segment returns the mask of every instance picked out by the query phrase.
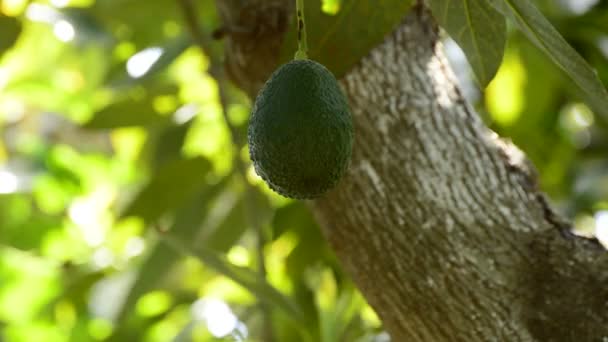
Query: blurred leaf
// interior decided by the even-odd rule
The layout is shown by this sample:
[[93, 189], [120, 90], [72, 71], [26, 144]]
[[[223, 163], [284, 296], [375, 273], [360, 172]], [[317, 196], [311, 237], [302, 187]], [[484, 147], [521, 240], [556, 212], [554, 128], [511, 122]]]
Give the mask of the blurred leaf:
[[[124, 322], [127, 317], [127, 314], [131, 312], [138, 299], [144, 294], [155, 289], [159, 289], [164, 287], [164, 281], [172, 268], [181, 258], [180, 254], [165, 244], [157, 243], [149, 255], [139, 268], [137, 277], [130, 289], [118, 315], [117, 322]], [[204, 188], [200, 193], [192, 197], [191, 201], [177, 211], [175, 216], [176, 218], [169, 230], [174, 234], [182, 239], [192, 241], [207, 218], [208, 210], [218, 195], [225, 187], [230, 177], [226, 177], [215, 185]], [[115, 336], [121, 335], [121, 331], [116, 331]]]
[[272, 223], [274, 230], [275, 239], [287, 231], [294, 232], [298, 237], [298, 243], [286, 259], [287, 273], [297, 282], [301, 282], [307, 268], [315, 264], [318, 260], [323, 259], [329, 261], [328, 256], [329, 248], [321, 232], [308, 207], [301, 202], [293, 202], [277, 210]]
[[[118, 89], [140, 85], [145, 85], [168, 68], [187, 48], [191, 46], [192, 41], [189, 35], [183, 34], [164, 42], [156, 42], [156, 45], [139, 51], [133, 55], [124, 63], [123, 63], [108, 76], [108, 82], [111, 87]], [[144, 71], [142, 75], [133, 75], [129, 74], [130, 63], [137, 63], [130, 58], [138, 58], [138, 54], [142, 54], [149, 53], [153, 49], [158, 49], [160, 56], [151, 63]], [[143, 64], [149, 62], [145, 60], [138, 62]]]
[[313, 269], [321, 260], [324, 264], [333, 266], [334, 261], [327, 244], [321, 233], [320, 228], [314, 219], [308, 207], [302, 202], [294, 201], [276, 210], [272, 223], [274, 235], [272, 239], [277, 239], [282, 235], [288, 232], [296, 234], [298, 243], [285, 260], [287, 274], [294, 284], [294, 298], [305, 314], [305, 319], [301, 322], [313, 336], [315, 340], [321, 340], [320, 318], [315, 303], [315, 294], [306, 283], [307, 270]]
[[442, 26], [464, 51], [472, 67], [478, 82], [482, 88], [490, 82], [496, 73], [502, 61], [506, 40], [506, 25], [505, 18], [484, 0], [457, 0], [453, 1], [443, 0], [431, 0], [429, 3], [435, 17]]
[[136, 311], [139, 316], [147, 317], [151, 317], [158, 316], [165, 313], [169, 310], [173, 303], [173, 299], [171, 295], [166, 291], [157, 290], [155, 291], [151, 291], [145, 294], [139, 298], [136, 304]]
[[608, 93], [598, 78], [596, 73], [578, 53], [567, 43], [559, 33], [543, 15], [529, 0], [489, 0], [492, 5], [505, 16], [511, 19], [524, 34], [570, 77], [583, 92], [582, 96], [596, 113], [602, 116], [604, 123], [608, 125]]
[[[140, 268], [138, 276], [130, 290], [121, 310], [119, 321], [124, 321], [139, 297], [151, 290], [164, 287], [167, 276], [172, 268], [181, 257], [180, 253], [166, 244], [159, 243]], [[198, 246], [201, 241], [194, 238], [202, 231], [209, 228], [206, 225], [210, 207], [214, 203], [220, 200], [225, 201], [224, 196], [218, 197], [219, 193], [226, 189], [227, 182], [232, 178], [228, 176], [217, 184], [204, 190], [185, 206], [178, 210], [175, 216], [176, 220], [168, 231], [180, 241], [192, 241]], [[229, 249], [248, 227], [243, 220], [244, 210], [241, 201], [235, 201], [228, 213], [218, 228], [212, 232], [210, 238], [203, 238], [201, 242], [217, 251], [224, 251]], [[117, 331], [115, 336], [120, 335], [121, 331]]]
[[21, 32], [22, 27], [20, 21], [16, 18], [4, 16], [0, 13], [0, 56], [7, 50], [13, 46]]
[[95, 43], [105, 46], [107, 46], [112, 43], [112, 34], [105, 28], [101, 24], [98, 19], [94, 17], [88, 9], [70, 7], [66, 7], [56, 12], [58, 17], [72, 25], [76, 33], [75, 40], [78, 43], [90, 44]]
[[341, 289], [334, 308], [334, 315], [337, 322], [332, 329], [335, 334], [335, 340], [339, 340], [343, 339], [342, 336], [346, 336], [349, 332], [349, 325], [358, 315], [362, 307], [365, 303], [360, 296], [357, 296], [356, 289], [349, 284], [349, 286]]
[[63, 331], [58, 325], [46, 320], [33, 320], [25, 324], [11, 325], [2, 330], [2, 337], [7, 339], [4, 341], [15, 341], [19, 342], [24, 341], [36, 341], [59, 342], [65, 341]]
[[270, 215], [272, 209], [267, 197], [256, 188], [252, 188], [244, 191], [250, 191], [250, 196], [240, 193], [241, 196], [235, 204], [234, 204], [218, 227], [204, 236], [202, 240], [205, 246], [219, 252], [224, 252], [230, 249], [240, 238], [245, 231], [252, 226], [253, 223], [247, 220], [247, 206], [251, 206], [251, 211], [255, 214], [263, 225]]
[[0, 242], [11, 245], [15, 243], [9, 243], [12, 238], [11, 234], [22, 234], [22, 226], [32, 221], [34, 216], [32, 202], [30, 197], [17, 194], [4, 194], [0, 196]]
[[[183, 18], [178, 2], [171, 0], [156, 0], [152, 1], [136, 0], [97, 0], [94, 5], [89, 9], [101, 22], [117, 31], [118, 39], [132, 41], [138, 49], [144, 48], [152, 45], [163, 38], [169, 38], [177, 36], [185, 31], [182, 24]], [[215, 10], [215, 5], [213, 1], [199, 1], [198, 14], [202, 27], [209, 32], [219, 25]]]
[[[193, 320], [184, 325], [183, 327], [180, 331], [171, 341], [172, 342], [189, 342], [193, 341], [192, 336], [194, 330], [198, 323], [200, 323], [195, 320]], [[209, 336], [208, 336], [209, 339], [213, 337]]]
[[197, 258], [205, 265], [211, 268], [215, 271], [229, 278], [254, 294], [261, 300], [274, 307], [283, 311], [291, 319], [296, 322], [304, 318], [303, 314], [294, 302], [269, 284], [256, 273], [249, 268], [237, 266], [228, 261], [223, 255], [207, 248], [197, 247], [190, 247], [170, 232], [164, 235], [164, 242], [180, 253], [193, 256]]
[[[492, 129], [502, 136], [508, 136], [514, 143], [525, 151], [527, 156], [543, 176], [540, 180], [542, 190], [554, 196], [569, 188], [564, 181], [567, 176], [568, 168], [564, 166], [573, 162], [572, 158], [576, 155], [576, 151], [565, 145], [564, 136], [558, 133], [560, 125], [559, 117], [560, 113], [559, 107], [563, 105], [564, 97], [564, 84], [572, 84], [560, 71], [555, 64], [547, 62], [546, 56], [525, 37], [518, 33], [510, 41], [504, 61], [499, 73], [486, 90], [486, 105], [494, 120]], [[495, 118], [509, 109], [517, 109], [516, 121], [506, 124]], [[496, 102], [493, 106], [488, 96], [493, 96]], [[529, 139], [532, 135], [536, 139]], [[541, 140], [544, 144], [537, 144]], [[553, 146], [549, 150], [546, 146]]]
[[326, 13], [334, 15], [338, 13], [341, 6], [342, 0], [323, 0], [322, 10]]
[[226, 214], [222, 219], [221, 223], [211, 231], [207, 230], [201, 231], [202, 235], [199, 239], [205, 246], [218, 252], [227, 252], [249, 227], [245, 217], [244, 199], [241, 197], [229, 204], [230, 208]]
[[176, 125], [170, 125], [164, 128], [160, 134], [156, 139], [156, 149], [153, 162], [154, 167], [159, 167], [166, 163], [179, 158], [187, 134], [193, 122], [191, 119], [190, 121]]
[[36, 215], [23, 224], [16, 226], [8, 226], [0, 228], [2, 235], [0, 239], [3, 243], [8, 243], [14, 247], [24, 250], [29, 250], [40, 247], [46, 238], [49, 232], [61, 225], [61, 221], [58, 217]]
[[146, 126], [166, 122], [170, 120], [169, 116], [159, 114], [154, 106], [154, 98], [161, 96], [171, 96], [176, 94], [177, 90], [176, 86], [164, 86], [157, 88], [148, 88], [142, 92], [141, 89], [136, 89], [130, 92], [125, 98], [113, 103], [96, 113], [93, 118], [83, 125], [84, 128], [95, 129], [107, 129], [134, 126]]
[[274, 234], [273, 239], [277, 238], [285, 232], [289, 230], [304, 232], [313, 232], [314, 235], [318, 235], [318, 226], [311, 213], [304, 203], [298, 201], [294, 201], [276, 210], [274, 217], [273, 216], [272, 224], [274, 228]]
[[[413, 0], [386, 0], [382, 1], [370, 0], [342, 0], [340, 11], [335, 15], [329, 15], [322, 10], [323, 5], [321, 0], [306, 1], [305, 14], [307, 29], [309, 52], [309, 57], [323, 64], [339, 78], [343, 75], [375, 46], [380, 43], [388, 33], [397, 27], [413, 3]], [[297, 49], [296, 25], [292, 22], [283, 47], [281, 60], [285, 62], [292, 59]]]
[[183, 34], [163, 45], [163, 52], [159, 58], [154, 62], [148, 70], [142, 77], [142, 79], [148, 78], [161, 71], [168, 67], [177, 58], [190, 46], [192, 45], [192, 41], [189, 34]]
[[[175, 2], [171, 0], [158, 0], [152, 1], [130, 0], [99, 0], [89, 9], [94, 16], [98, 17], [101, 22], [110, 27], [122, 27], [117, 37], [121, 40], [129, 40], [134, 42], [138, 48], [143, 48], [151, 45], [160, 38], [168, 36], [166, 25], [176, 25], [178, 21], [181, 17]], [[179, 30], [178, 26], [175, 30]]]
[[186, 199], [196, 193], [200, 188], [206, 184], [207, 174], [210, 170], [211, 165], [205, 158], [199, 157], [189, 159], [183, 159], [172, 162], [163, 167], [155, 174], [151, 180], [140, 192], [123, 213], [121, 217], [136, 216], [141, 217], [147, 224], [155, 221], [168, 211], [179, 207]]
[[7, 323], [24, 323], [33, 319], [39, 311], [44, 309], [46, 303], [56, 296], [61, 291], [59, 275], [60, 276], [59, 268], [50, 260], [41, 258], [26, 252], [2, 245], [0, 249], [0, 276], [2, 287], [0, 294], [0, 321]]
[[[191, 41], [188, 35], [181, 35], [158, 47], [160, 56], [149, 65], [143, 74], [135, 77], [128, 74], [129, 61], [123, 64], [110, 75], [107, 83], [117, 94], [119, 100], [109, 105], [96, 113], [92, 119], [85, 123], [84, 128], [103, 129], [131, 126], [143, 126], [166, 122], [170, 119], [165, 114], [169, 114], [177, 108], [171, 108], [168, 113], [160, 113], [155, 101], [162, 98], [175, 96], [178, 92], [177, 86], [170, 84], [163, 80], [159, 81], [156, 77], [170, 65], [190, 46]], [[145, 60], [138, 63], [146, 63]], [[153, 84], [152, 80], [158, 81]]]
[[63, 300], [69, 301], [75, 305], [78, 310], [88, 310], [88, 298], [91, 287], [106, 275], [101, 272], [91, 272], [87, 269], [79, 269], [74, 264], [68, 263], [63, 264], [63, 287], [58, 295], [51, 301], [47, 303], [43, 312], [45, 314], [52, 314], [56, 304]]
[[373, 331], [370, 327], [370, 324], [363, 319], [363, 310], [367, 308], [370, 310], [361, 294], [354, 286], [351, 282], [341, 290], [341, 294], [336, 305], [337, 310], [336, 310], [342, 321], [340, 341], [363, 341], [362, 337], [368, 332]]

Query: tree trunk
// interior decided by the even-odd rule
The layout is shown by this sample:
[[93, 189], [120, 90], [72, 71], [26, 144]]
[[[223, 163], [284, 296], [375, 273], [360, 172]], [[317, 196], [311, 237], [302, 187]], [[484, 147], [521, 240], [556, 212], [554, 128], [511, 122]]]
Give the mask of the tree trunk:
[[[532, 168], [517, 148], [498, 139], [464, 100], [442, 50], [434, 20], [424, 8], [418, 6], [383, 43], [375, 48], [341, 80], [351, 105], [355, 127], [355, 143], [350, 171], [335, 189], [311, 205], [334, 251], [370, 304], [377, 312], [394, 341], [606, 341], [608, 337], [608, 265], [606, 253], [593, 242], [568, 234], [569, 227], [554, 214], [537, 188]], [[248, 67], [242, 64], [229, 67], [245, 75]], [[247, 84], [259, 83], [260, 79], [250, 79]]]

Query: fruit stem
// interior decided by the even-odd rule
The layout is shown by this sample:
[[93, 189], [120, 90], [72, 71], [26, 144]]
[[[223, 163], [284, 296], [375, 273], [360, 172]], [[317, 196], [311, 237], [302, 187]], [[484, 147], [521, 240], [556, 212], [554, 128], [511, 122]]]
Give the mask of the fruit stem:
[[296, 0], [296, 10], [298, 34], [298, 50], [295, 55], [295, 60], [302, 59], [308, 59], [307, 52], [308, 52], [307, 39], [304, 11], [304, 0]]

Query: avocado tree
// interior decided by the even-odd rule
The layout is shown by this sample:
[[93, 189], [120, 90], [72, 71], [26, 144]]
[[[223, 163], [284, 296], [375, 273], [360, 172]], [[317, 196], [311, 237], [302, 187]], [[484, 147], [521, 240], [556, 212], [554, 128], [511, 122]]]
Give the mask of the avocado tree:
[[[585, 98], [604, 123], [608, 117], [608, 94], [582, 58], [569, 46], [530, 1], [433, 1], [416, 3], [394, 29], [373, 27], [375, 16], [384, 14], [383, 20], [389, 21], [388, 6], [397, 9], [408, 1], [387, 1], [372, 5], [365, 1], [345, 1], [343, 11], [334, 21], [359, 19], [343, 25], [317, 21], [320, 38], [311, 44], [312, 58], [331, 60], [351, 103], [355, 124], [355, 143], [350, 170], [339, 186], [324, 197], [309, 203], [335, 253], [374, 309], [395, 341], [478, 341], [497, 340], [520, 341], [600, 341], [608, 336], [607, 254], [596, 241], [576, 236], [571, 225], [556, 213], [539, 187], [534, 167], [517, 147], [490, 131], [464, 96], [442, 49], [440, 26], [445, 28], [463, 48], [482, 87], [491, 81], [504, 52], [507, 17], [581, 87]], [[279, 50], [271, 48], [283, 39], [288, 21], [276, 19], [291, 14], [290, 1], [259, 1], [256, 8], [244, 8], [241, 1], [218, 1], [226, 28], [241, 27], [247, 33], [227, 34], [226, 63], [233, 80], [253, 97], [280, 59]], [[363, 40], [374, 40], [374, 33], [387, 31], [387, 35], [368, 51], [359, 51]], [[329, 59], [336, 49], [347, 49], [338, 55], [354, 54], [353, 59]], [[254, 21], [241, 22], [242, 12], [254, 12]], [[368, 24], [362, 15], [371, 16]], [[364, 27], [356, 30], [345, 25]]]
[[[604, 341], [608, 335], [607, 245], [608, 217], [608, 3], [602, 0], [153, 0], [0, 0], [0, 341], [33, 341], [384, 341], [389, 334], [393, 341]], [[276, 69], [283, 76], [265, 86], [273, 93], [256, 109], [255, 98]], [[320, 110], [311, 112], [312, 125], [303, 109], [310, 96]], [[313, 83], [321, 79], [332, 85], [321, 91]], [[277, 152], [289, 155], [287, 162], [273, 159]], [[292, 200], [273, 191], [272, 186], [288, 196], [308, 199]], [[322, 118], [331, 111], [340, 114], [325, 122]], [[305, 8], [298, 19], [295, 3]], [[298, 63], [288, 64], [298, 49]]]

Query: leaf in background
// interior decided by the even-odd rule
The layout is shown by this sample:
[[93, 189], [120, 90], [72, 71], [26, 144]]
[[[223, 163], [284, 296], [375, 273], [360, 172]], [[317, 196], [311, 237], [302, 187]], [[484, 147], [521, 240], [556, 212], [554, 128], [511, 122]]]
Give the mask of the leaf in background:
[[[318, 232], [319, 230], [318, 226], [312, 215], [306, 205], [298, 201], [294, 201], [276, 210], [272, 223], [274, 229], [274, 233], [273, 239], [277, 239], [281, 235], [288, 230], [302, 232]], [[316, 235], [321, 234], [319, 233], [313, 234]]]
[[[149, 46], [163, 37], [167, 36], [167, 25], [176, 24], [181, 17], [177, 6], [173, 0], [159, 0], [142, 2], [137, 0], [105, 0], [103, 1], [96, 1], [94, 5], [89, 9], [94, 16], [98, 17], [100, 22], [114, 29], [117, 33], [118, 39], [124, 39], [129, 40], [135, 43], [137, 48], [143, 48]], [[114, 28], [121, 28], [120, 31]], [[178, 26], [175, 30], [179, 30]]]
[[434, 16], [439, 23], [458, 44], [463, 50], [474, 71], [477, 81], [483, 89], [490, 82], [496, 73], [501, 63], [504, 53], [506, 38], [506, 24], [504, 16], [498, 12], [484, 0], [430, 0], [429, 3]]
[[251, 206], [250, 211], [256, 215], [259, 223], [265, 225], [272, 213], [272, 209], [267, 197], [256, 188], [253, 187], [244, 191], [249, 191], [249, 194], [240, 193], [241, 197], [236, 201], [218, 226], [214, 229], [205, 233], [201, 238], [201, 243], [205, 246], [216, 251], [224, 252], [230, 249], [240, 238], [245, 231], [252, 226], [253, 222], [248, 222], [247, 212], [248, 206]]
[[[128, 314], [133, 308], [138, 299], [144, 294], [152, 290], [162, 288], [165, 278], [177, 261], [181, 259], [181, 255], [165, 244], [160, 243], [155, 246], [153, 250], [139, 268], [137, 277], [130, 289], [125, 301], [124, 301], [117, 321], [121, 322], [125, 320]], [[175, 216], [176, 218], [169, 230], [181, 239], [192, 241], [207, 218], [209, 208], [216, 200], [220, 192], [225, 189], [226, 184], [230, 177], [228, 176], [213, 186], [207, 187], [194, 197], [189, 203], [178, 210]]]
[[492, 5], [505, 16], [510, 18], [525, 35], [566, 73], [583, 92], [582, 96], [590, 106], [597, 114], [602, 116], [604, 122], [608, 124], [608, 93], [594, 71], [582, 57], [568, 44], [560, 34], [534, 5], [528, 0], [489, 0]]
[[238, 266], [231, 263], [221, 254], [207, 248], [192, 248], [185, 243], [170, 231], [164, 235], [163, 241], [169, 245], [175, 250], [185, 254], [193, 256], [199, 259], [204, 265], [225, 276], [242, 286], [247, 290], [255, 294], [258, 299], [282, 311], [296, 323], [305, 317], [298, 307], [291, 299], [280, 292], [249, 268]]
[[46, 304], [42, 314], [51, 315], [53, 314], [57, 304], [63, 301], [68, 301], [74, 304], [78, 310], [86, 311], [91, 288], [94, 284], [101, 280], [104, 276], [103, 272], [94, 272], [88, 273], [90, 270], [85, 271], [77, 268], [71, 264], [65, 263], [63, 266], [63, 287], [60, 293], [48, 303]]
[[188, 121], [180, 124], [174, 124], [163, 127], [157, 136], [154, 136], [153, 142], [155, 151], [153, 155], [152, 164], [154, 168], [158, 168], [167, 163], [180, 158], [182, 148], [190, 127], [192, 126], [193, 120]]
[[147, 223], [154, 222], [169, 210], [177, 208], [188, 198], [197, 192], [200, 188], [206, 184], [206, 177], [211, 168], [210, 162], [201, 157], [189, 159], [183, 159], [172, 162], [163, 167], [155, 174], [151, 180], [141, 191], [122, 214], [121, 217], [136, 216], [140, 217]]
[[[128, 88], [140, 85], [146, 86], [157, 76], [167, 69], [186, 49], [192, 45], [192, 41], [190, 35], [182, 34], [178, 36], [165, 41], [157, 41], [152, 45], [135, 53], [124, 63], [122, 63], [109, 74], [107, 82], [111, 88], [117, 89]], [[157, 57], [156, 59], [152, 58], [152, 63], [148, 62], [148, 56]], [[154, 56], [155, 52], [160, 55]]]
[[306, 268], [314, 264], [320, 259], [327, 259], [324, 261], [330, 261], [328, 258], [329, 250], [328, 246], [322, 234], [318, 225], [306, 205], [300, 202], [293, 202], [277, 210], [272, 223], [274, 231], [274, 240], [287, 231], [295, 233], [298, 237], [298, 243], [286, 259], [287, 273], [293, 278], [295, 282], [299, 282], [304, 275]]
[[287, 275], [291, 278], [294, 285], [294, 298], [306, 315], [306, 319], [301, 324], [305, 325], [310, 333], [316, 336], [315, 340], [321, 340], [320, 319], [314, 299], [316, 294], [306, 283], [306, 275], [312, 268], [321, 264], [330, 265], [334, 264], [328, 245], [321, 233], [320, 228], [314, 219], [308, 207], [303, 202], [292, 202], [276, 210], [272, 223], [274, 239], [278, 239], [283, 233], [290, 232], [296, 235], [298, 243], [288, 256], [285, 261]]
[[[132, 42], [140, 49], [150, 46], [162, 38], [169, 38], [186, 31], [183, 26], [183, 18], [178, 2], [173, 0], [156, 0], [152, 1], [130, 0], [99, 0], [89, 10], [101, 22], [115, 32], [118, 39]], [[218, 27], [218, 19], [216, 14], [214, 1], [198, 1], [198, 14], [202, 28], [209, 32]]]
[[[178, 90], [176, 86], [165, 81], [160, 81], [158, 76], [172, 64], [192, 43], [188, 35], [181, 35], [155, 48], [141, 51], [135, 54], [131, 58], [140, 53], [144, 54], [153, 51], [158, 51], [161, 55], [144, 69], [135, 71], [144, 73], [135, 77], [128, 72], [134, 73], [133, 69], [129, 70], [129, 61], [122, 64], [111, 73], [106, 81], [108, 87], [114, 91], [118, 99], [96, 113], [89, 121], [84, 124], [84, 128], [99, 129], [104, 129], [133, 126], [144, 126], [167, 121], [167, 116], [159, 114], [154, 102], [156, 98], [171, 97], [177, 94]], [[144, 64], [149, 62], [139, 60], [139, 64]], [[169, 108], [173, 110], [177, 108]]]
[[[382, 42], [385, 36], [398, 26], [412, 4], [413, 0], [342, 0], [340, 11], [335, 15], [330, 15], [322, 11], [322, 1], [318, 0], [306, 1], [305, 14], [307, 29], [309, 52], [309, 57], [323, 64], [339, 78], [343, 75], [375, 46]], [[293, 58], [297, 48], [295, 25], [293, 19], [283, 47], [281, 60], [285, 62]]]
[[[239, 198], [225, 199], [223, 203], [228, 207], [226, 211], [220, 219], [222, 221], [214, 227], [206, 227], [207, 229], [201, 231], [201, 235], [197, 239], [197, 245], [202, 245], [219, 252], [227, 252], [240, 237], [247, 230], [248, 226], [245, 216], [244, 198], [241, 195]], [[243, 194], [233, 194], [232, 197], [238, 196]]]
[[161, 71], [168, 67], [178, 57], [189, 47], [193, 44], [189, 34], [183, 34], [179, 36], [162, 45], [163, 52], [157, 60], [155, 61], [141, 78], [142, 79], [148, 78]]
[[[575, 146], [565, 142], [567, 135], [559, 132], [563, 129], [560, 108], [565, 100], [564, 86], [572, 87], [571, 81], [564, 76], [556, 65], [548, 62], [544, 53], [535, 47], [533, 43], [520, 33], [511, 38], [501, 69], [485, 92], [485, 103], [493, 122], [492, 129], [502, 136], [507, 136], [525, 152], [542, 176], [540, 180], [543, 190], [554, 196], [564, 196], [564, 192], [556, 192], [558, 187], [565, 186], [566, 178], [572, 180], [571, 171], [563, 165], [577, 165], [572, 158], [579, 153], [575, 151]], [[508, 112], [516, 112], [514, 121], [506, 124], [500, 122], [500, 115], [514, 115]], [[543, 140], [543, 145], [537, 142]]]
[[133, 90], [132, 95], [111, 104], [99, 111], [95, 113], [91, 119], [83, 125], [83, 128], [92, 129], [108, 129], [135, 126], [146, 126], [165, 122], [169, 120], [169, 116], [160, 115], [154, 107], [154, 99], [161, 96], [174, 96], [177, 92], [176, 86], [165, 86], [154, 89], [147, 88], [143, 94]]
[[97, 18], [92, 15], [88, 9], [73, 7], [64, 7], [56, 11], [58, 20], [63, 20], [70, 23], [73, 27], [76, 33], [73, 43], [85, 45], [84, 44], [90, 45], [95, 43], [105, 47], [110, 46], [113, 41], [112, 34], [101, 24]]
[[0, 13], [0, 56], [7, 50], [13, 46], [21, 32], [22, 27], [20, 22], [16, 18], [4, 16]]

